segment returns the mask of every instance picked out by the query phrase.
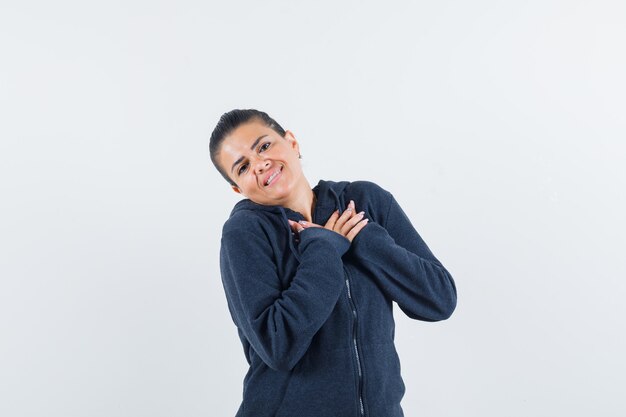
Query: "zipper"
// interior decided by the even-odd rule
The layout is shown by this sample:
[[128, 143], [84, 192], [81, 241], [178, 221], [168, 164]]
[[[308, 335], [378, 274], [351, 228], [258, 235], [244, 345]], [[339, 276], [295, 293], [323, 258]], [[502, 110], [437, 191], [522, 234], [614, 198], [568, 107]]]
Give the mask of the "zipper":
[[344, 269], [346, 276], [346, 281], [347, 292], [348, 298], [353, 315], [353, 328], [352, 335], [353, 345], [356, 357], [357, 366], [358, 374], [358, 391], [359, 399], [360, 415], [365, 416], [364, 410], [362, 390], [362, 371], [361, 360], [358, 347], [357, 340], [357, 314], [356, 307], [352, 298], [350, 288], [350, 284], [348, 272], [346, 267], [344, 265]]

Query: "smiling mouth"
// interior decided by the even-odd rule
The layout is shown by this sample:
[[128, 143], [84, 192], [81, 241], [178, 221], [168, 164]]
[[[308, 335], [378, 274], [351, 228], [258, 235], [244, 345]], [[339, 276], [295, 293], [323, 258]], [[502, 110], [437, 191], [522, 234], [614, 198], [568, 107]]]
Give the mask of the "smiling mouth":
[[281, 173], [283, 169], [283, 166], [281, 166], [277, 171], [268, 178], [268, 183], [265, 183], [264, 186], [266, 187], [272, 184]]

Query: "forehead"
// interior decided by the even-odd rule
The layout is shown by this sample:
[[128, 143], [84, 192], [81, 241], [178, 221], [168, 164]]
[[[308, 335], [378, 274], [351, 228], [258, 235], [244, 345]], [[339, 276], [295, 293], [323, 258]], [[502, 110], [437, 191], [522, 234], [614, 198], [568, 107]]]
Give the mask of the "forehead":
[[250, 151], [250, 146], [260, 137], [264, 135], [273, 135], [274, 131], [261, 122], [257, 121], [252, 121], [241, 125], [226, 136], [222, 144], [222, 150], [230, 149], [239, 151], [242, 154], [246, 150]]

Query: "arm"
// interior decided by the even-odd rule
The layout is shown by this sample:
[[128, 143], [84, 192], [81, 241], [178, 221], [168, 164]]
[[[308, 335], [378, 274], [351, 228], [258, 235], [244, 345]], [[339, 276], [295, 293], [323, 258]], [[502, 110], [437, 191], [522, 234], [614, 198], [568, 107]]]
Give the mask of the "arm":
[[277, 370], [291, 370], [308, 349], [313, 337], [330, 315], [343, 289], [344, 275], [342, 256], [350, 246], [350, 241], [336, 232], [322, 228], [310, 228], [300, 233], [300, 245], [301, 262], [288, 288], [282, 289], [272, 255], [272, 249], [263, 232], [244, 230], [227, 231], [223, 236], [220, 257], [220, 265], [224, 287], [234, 320], [261, 359], [271, 368]]
[[453, 278], [431, 252], [391, 193], [381, 189], [387, 202], [386, 215], [382, 220], [382, 225], [372, 221], [356, 236], [352, 243], [350, 251], [369, 272], [379, 285], [382, 291], [390, 298], [411, 318], [426, 321], [436, 321], [448, 319], [456, 307], [456, 288]]

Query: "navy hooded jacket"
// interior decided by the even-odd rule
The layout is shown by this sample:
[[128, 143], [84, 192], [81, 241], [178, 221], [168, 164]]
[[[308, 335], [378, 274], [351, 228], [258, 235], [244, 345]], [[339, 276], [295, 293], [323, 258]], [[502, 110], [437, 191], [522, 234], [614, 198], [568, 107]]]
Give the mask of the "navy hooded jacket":
[[249, 369], [244, 379], [243, 400], [236, 417], [391, 417], [404, 416], [400, 403], [405, 391], [394, 341], [393, 300], [410, 318], [426, 321], [446, 320], [456, 308], [456, 288], [452, 276], [433, 255], [391, 193], [370, 181], [337, 182], [321, 180], [313, 189], [317, 199], [312, 216], [313, 222], [323, 226], [336, 209], [341, 214], [350, 200], [354, 200], [357, 212], [364, 211], [369, 221], [351, 241], [333, 230], [313, 227], [305, 228], [298, 236], [293, 233], [287, 220], [304, 220], [303, 214], [281, 206], [260, 205], [248, 199], [241, 200], [234, 207], [222, 230], [220, 257], [221, 274], [229, 309], [243, 346]]

